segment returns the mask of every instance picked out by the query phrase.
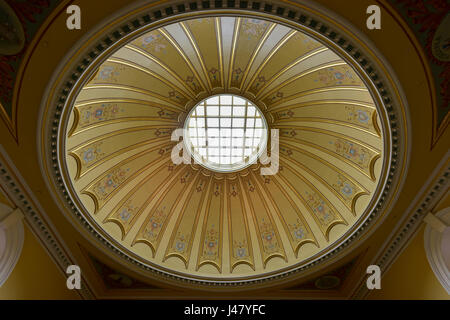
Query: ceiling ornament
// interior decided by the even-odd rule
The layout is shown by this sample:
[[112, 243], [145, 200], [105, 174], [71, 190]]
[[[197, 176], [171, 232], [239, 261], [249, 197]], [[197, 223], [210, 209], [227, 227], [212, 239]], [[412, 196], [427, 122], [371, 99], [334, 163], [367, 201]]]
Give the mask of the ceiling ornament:
[[[367, 233], [387, 210], [401, 175], [405, 150], [403, 118], [404, 114], [394, 86], [374, 57], [362, 47], [359, 39], [346, 38], [345, 30], [315, 15], [284, 8], [279, 17], [256, 10], [212, 11], [191, 8], [190, 12], [174, 14], [170, 22], [159, 20], [159, 12], [173, 12], [166, 8], [151, 16], [141, 13], [125, 27], [110, 26], [107, 38], [72, 57], [72, 64], [78, 71], [63, 75], [47, 104], [47, 126], [43, 125], [43, 153], [50, 182], [67, 209], [68, 218], [85, 228], [97, 241], [133, 265], [135, 270], [153, 276], [205, 285], [235, 285], [298, 275], [346, 251], [356, 239]], [[280, 171], [272, 176], [261, 176], [259, 163], [235, 173], [216, 173], [195, 165], [173, 165], [170, 155], [175, 142], [170, 140], [172, 131], [182, 126], [189, 111], [204, 98], [221, 93], [237, 94], [254, 102], [264, 114], [270, 129], [280, 130]]]

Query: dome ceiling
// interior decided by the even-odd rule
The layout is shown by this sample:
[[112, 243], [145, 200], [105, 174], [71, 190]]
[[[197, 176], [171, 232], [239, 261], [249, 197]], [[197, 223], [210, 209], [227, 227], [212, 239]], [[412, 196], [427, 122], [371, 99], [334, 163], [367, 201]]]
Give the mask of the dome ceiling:
[[[123, 251], [154, 268], [185, 277], [215, 280], [255, 279], [295, 268], [327, 253], [358, 227], [367, 215], [379, 187], [384, 144], [375, 104], [366, 86], [350, 65], [328, 48], [304, 33], [270, 21], [233, 17], [212, 17], [192, 19], [168, 25], [144, 34], [120, 48], [106, 60], [80, 90], [70, 115], [65, 145], [65, 165], [68, 171], [70, 184], [83, 206], [82, 210], [100, 232]], [[259, 163], [235, 173], [215, 173], [195, 164], [174, 164], [171, 159], [172, 148], [179, 142], [171, 141], [172, 131], [183, 127], [186, 116], [196, 104], [207, 97], [223, 93], [237, 94], [250, 100], [262, 111], [270, 129], [279, 129], [280, 166], [277, 174], [262, 176]]]

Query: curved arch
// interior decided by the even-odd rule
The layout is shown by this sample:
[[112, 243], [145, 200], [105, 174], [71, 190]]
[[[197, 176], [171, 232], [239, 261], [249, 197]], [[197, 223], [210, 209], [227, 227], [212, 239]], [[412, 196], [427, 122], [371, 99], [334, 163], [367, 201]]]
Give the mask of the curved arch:
[[14, 209], [4, 204], [0, 203], [0, 277], [0, 287], [4, 284], [12, 272], [19, 259], [22, 251], [24, 239], [24, 229], [22, 221], [23, 215], [20, 209]]
[[442, 286], [444, 287], [448, 294], [450, 294], [450, 217], [450, 207], [441, 210], [434, 215], [430, 213], [424, 220], [428, 223], [425, 229], [424, 238], [424, 247], [428, 261], [436, 277]]

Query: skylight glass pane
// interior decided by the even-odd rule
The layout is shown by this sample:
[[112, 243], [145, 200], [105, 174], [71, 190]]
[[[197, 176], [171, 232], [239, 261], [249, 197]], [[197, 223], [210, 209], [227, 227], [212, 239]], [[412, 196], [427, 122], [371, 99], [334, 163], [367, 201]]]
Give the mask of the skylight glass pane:
[[219, 116], [219, 107], [217, 106], [208, 106], [206, 112], [208, 117], [213, 116]]
[[243, 143], [243, 138], [233, 138], [232, 141], [232, 145], [235, 147], [241, 147], [242, 149]]
[[231, 129], [229, 128], [221, 128], [220, 131], [220, 136], [223, 137], [231, 138]]
[[227, 137], [221, 137], [220, 143], [222, 147], [227, 147], [231, 146], [231, 139], [230, 139]]
[[237, 128], [241, 127], [240, 128], [244, 127], [245, 121], [245, 119], [241, 118], [233, 118], [233, 126], [234, 128], [239, 127]]
[[232, 96], [228, 95], [224, 95], [220, 96], [220, 99], [221, 105], [231, 105], [232, 103]]
[[221, 118], [220, 121], [220, 126], [223, 127], [231, 127], [231, 118]]
[[205, 147], [206, 145], [206, 139], [204, 138], [198, 138], [198, 146], [201, 147]]
[[233, 149], [229, 148], [222, 148], [222, 150], [221, 151], [223, 156], [231, 156], [231, 150]]
[[219, 149], [217, 148], [208, 148], [207, 153], [208, 151], [209, 156], [213, 157], [217, 156], [218, 158], [219, 154]]
[[199, 116], [203, 116], [205, 115], [204, 111], [204, 107], [201, 105], [200, 105], [194, 110], [196, 111], [196, 115]]
[[245, 116], [245, 107], [233, 107], [233, 116]]
[[219, 138], [208, 138], [208, 146], [211, 147], [219, 147]]
[[233, 128], [232, 131], [232, 137], [243, 137], [244, 135], [244, 129], [238, 128], [237, 129]]
[[246, 103], [247, 102], [243, 99], [238, 97], [232, 97], [234, 98], [233, 100], [233, 104], [236, 105], [245, 105]]
[[232, 156], [238, 156], [242, 155], [242, 149], [233, 149], [232, 152]]
[[203, 128], [197, 128], [198, 136], [199, 137], [206, 137], [206, 130]]
[[213, 97], [212, 97], [206, 100], [206, 105], [219, 105], [219, 97], [217, 96]]
[[232, 163], [240, 163], [244, 161], [245, 160], [241, 157], [239, 157], [235, 156], [237, 157], [232, 157], [231, 159]]
[[202, 148], [198, 149], [198, 152], [201, 154], [199, 155], [206, 156], [206, 148]]
[[231, 116], [232, 109], [231, 105], [229, 106], [221, 106], [220, 108], [220, 112], [221, 116]]
[[220, 129], [216, 128], [208, 128], [207, 134], [208, 132], [208, 137], [219, 137], [220, 133]]
[[219, 126], [219, 119], [217, 118], [207, 118], [207, 125], [209, 128], [214, 127], [218, 128]]
[[206, 127], [205, 126], [205, 119], [203, 118], [197, 118], [197, 127], [202, 128]]
[[199, 148], [199, 151], [198, 151], [200, 155], [205, 156], [206, 156], [206, 148]]
[[262, 114], [257, 107], [245, 99], [232, 95], [219, 95], [209, 98], [200, 103], [191, 112], [186, 122], [187, 133], [190, 139], [184, 141], [191, 144], [188, 149], [192, 154], [196, 162], [203, 165], [209, 169], [221, 171], [234, 171], [244, 167], [249, 164], [255, 163], [259, 154], [257, 150], [262, 150], [267, 139], [262, 134], [267, 128]]
[[231, 164], [231, 158], [226, 156], [221, 156], [220, 160], [221, 162], [221, 164]]
[[253, 106], [249, 106], [247, 110], [247, 116], [252, 117], [254, 117], [256, 113], [256, 108]]

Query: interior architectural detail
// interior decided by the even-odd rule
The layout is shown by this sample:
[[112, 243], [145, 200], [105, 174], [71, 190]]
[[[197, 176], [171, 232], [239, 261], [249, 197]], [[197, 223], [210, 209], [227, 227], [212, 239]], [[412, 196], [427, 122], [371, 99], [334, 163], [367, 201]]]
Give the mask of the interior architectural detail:
[[[98, 230], [141, 262], [182, 277], [231, 281], [265, 277], [296, 267], [324, 255], [330, 247], [340, 242], [364, 221], [385, 183], [386, 172], [390, 159], [388, 122], [381, 124], [373, 94], [357, 72], [331, 49], [303, 32], [265, 19], [206, 16], [173, 23], [138, 36], [135, 40], [125, 43], [95, 69], [74, 97], [73, 107], [69, 105], [66, 134], [60, 130], [60, 154], [65, 153], [59, 160], [66, 184], [80, 211], [97, 226]], [[273, 176], [261, 176], [257, 162], [248, 168], [266, 148], [267, 130], [279, 129], [279, 172]], [[173, 130], [186, 129], [184, 142], [196, 161], [177, 165], [173, 160]]]
[[[257, 1], [219, 0], [108, 1], [107, 9], [97, 1], [45, 0], [0, 0], [0, 257], [0, 299], [35, 297], [19, 279], [34, 279], [32, 289], [46, 283], [43, 298], [122, 299], [132, 298], [179, 299], [416, 299], [447, 298], [449, 293], [447, 247], [450, 164], [448, 118], [448, 49], [445, 41], [449, 15], [440, 12], [449, 6], [440, 0], [424, 6], [413, 0], [350, 0], [338, 4], [330, 0]], [[383, 290], [370, 290], [366, 285], [368, 265], [380, 266]], [[72, 264], [81, 267], [81, 290], [68, 291], [66, 269]], [[368, 5], [381, 8], [382, 30], [369, 30], [366, 25]], [[70, 4], [81, 9], [81, 30], [65, 28]], [[408, 286], [410, 276], [418, 279], [417, 288]], [[30, 258], [39, 265], [35, 271], [28, 268]]]
[[266, 148], [268, 135], [266, 121], [260, 110], [248, 100], [234, 95], [217, 95], [206, 99], [195, 106], [185, 120], [183, 139], [187, 152], [195, 162], [213, 171], [233, 172], [255, 163]]
[[433, 271], [446, 291], [450, 294], [450, 250], [449, 246], [450, 240], [450, 208], [445, 208], [434, 214], [429, 214], [433, 216], [426, 221], [428, 224], [425, 230], [424, 240], [425, 239], [424, 245], [428, 260]]
[[24, 229], [22, 221], [23, 215], [20, 209], [13, 209], [2, 203], [0, 203], [0, 288], [8, 278], [20, 257], [22, 250], [24, 239]]

